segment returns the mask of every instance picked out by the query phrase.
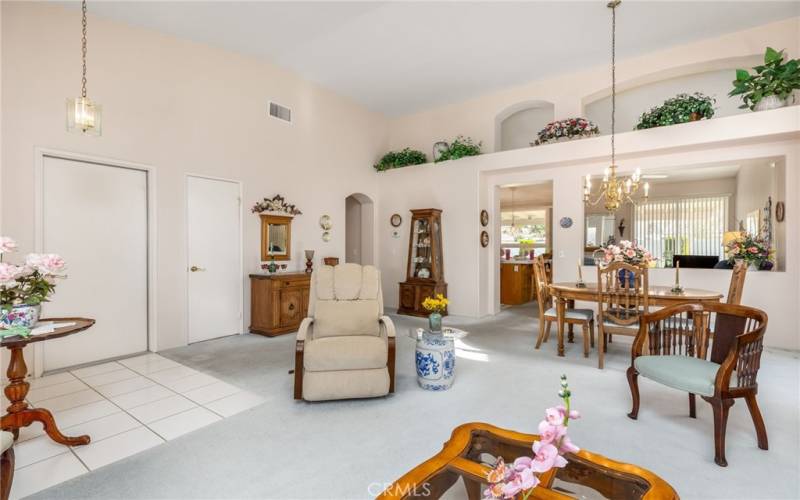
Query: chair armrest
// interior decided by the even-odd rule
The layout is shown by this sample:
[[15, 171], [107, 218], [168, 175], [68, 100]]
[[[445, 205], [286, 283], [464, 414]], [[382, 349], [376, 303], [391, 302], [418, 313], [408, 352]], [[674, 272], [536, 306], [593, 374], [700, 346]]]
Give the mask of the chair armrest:
[[313, 322], [313, 318], [309, 317], [305, 317], [302, 321], [298, 329], [297, 334], [297, 341], [311, 340], [312, 326]]
[[384, 316], [379, 317], [379, 322], [383, 324], [387, 334], [387, 337], [392, 338], [396, 337], [396, 330], [392, 320], [389, 316], [384, 315]]

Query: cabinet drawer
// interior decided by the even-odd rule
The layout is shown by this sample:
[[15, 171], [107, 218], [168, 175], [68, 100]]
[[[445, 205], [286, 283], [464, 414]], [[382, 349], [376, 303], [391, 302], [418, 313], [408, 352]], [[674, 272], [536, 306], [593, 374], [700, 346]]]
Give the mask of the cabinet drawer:
[[278, 279], [273, 279], [273, 288], [277, 289], [307, 287], [309, 286], [309, 279]]

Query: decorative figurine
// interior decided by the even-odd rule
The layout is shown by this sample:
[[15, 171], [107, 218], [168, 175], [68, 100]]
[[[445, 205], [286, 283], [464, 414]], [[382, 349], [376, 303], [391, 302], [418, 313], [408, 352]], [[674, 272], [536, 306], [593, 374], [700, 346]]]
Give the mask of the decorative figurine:
[[305, 250], [306, 263], [306, 267], [305, 272], [309, 274], [312, 273], [313, 269], [313, 264], [314, 250]]

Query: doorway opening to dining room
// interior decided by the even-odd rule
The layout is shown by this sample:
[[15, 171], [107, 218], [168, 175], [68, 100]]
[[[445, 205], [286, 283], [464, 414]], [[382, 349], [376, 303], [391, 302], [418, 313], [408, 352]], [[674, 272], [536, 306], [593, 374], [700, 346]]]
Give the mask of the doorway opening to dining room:
[[361, 193], [353, 193], [345, 198], [345, 262], [363, 265], [374, 265], [374, 201], [368, 196]]
[[507, 185], [499, 187], [500, 215], [500, 243], [499, 262], [500, 274], [500, 307], [533, 307], [537, 300], [534, 259], [541, 257], [544, 262], [544, 272], [552, 276], [552, 251], [553, 185], [552, 181], [535, 183]]

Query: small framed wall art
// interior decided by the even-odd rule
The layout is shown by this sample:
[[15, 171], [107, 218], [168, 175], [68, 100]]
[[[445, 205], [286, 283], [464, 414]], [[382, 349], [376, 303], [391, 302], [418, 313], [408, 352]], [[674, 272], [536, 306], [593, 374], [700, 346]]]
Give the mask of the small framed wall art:
[[400, 214], [394, 213], [390, 218], [390, 223], [392, 227], [399, 227], [402, 223], [402, 218]]
[[483, 248], [487, 247], [489, 243], [489, 235], [487, 231], [483, 230], [480, 234], [480, 243]]

